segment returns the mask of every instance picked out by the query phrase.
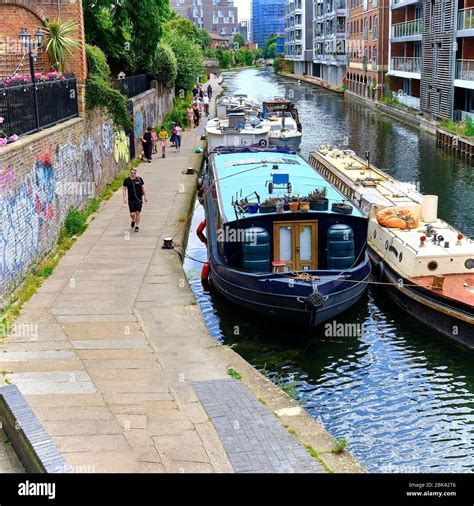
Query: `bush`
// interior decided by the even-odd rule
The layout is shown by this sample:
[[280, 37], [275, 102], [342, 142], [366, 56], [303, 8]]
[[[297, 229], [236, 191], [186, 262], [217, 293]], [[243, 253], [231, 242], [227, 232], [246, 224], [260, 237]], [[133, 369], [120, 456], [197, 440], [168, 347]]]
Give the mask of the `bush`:
[[89, 110], [94, 108], [98, 108], [107, 112], [113, 120], [116, 126], [120, 126], [127, 130], [133, 129], [133, 125], [127, 109], [127, 99], [117, 90], [112, 87], [110, 80], [110, 68], [107, 63], [105, 54], [98, 47], [86, 45], [86, 52], [89, 75], [86, 84], [86, 106]]
[[178, 65], [176, 57], [172, 49], [168, 44], [162, 43], [157, 45], [154, 53], [150, 59], [147, 69], [150, 75], [160, 82], [164, 83], [167, 88], [172, 89], [174, 86], [176, 81], [178, 69]]
[[466, 116], [464, 120], [464, 135], [469, 136], [473, 136], [474, 134], [474, 126], [472, 120], [470, 116]]
[[[189, 93], [187, 98], [176, 98], [175, 101], [173, 110], [165, 116], [165, 118], [162, 123], [162, 124], [168, 132], [171, 132], [172, 124], [178, 122], [184, 127], [188, 126], [186, 111], [191, 99], [190, 95]], [[157, 132], [159, 131], [159, 127], [157, 127]]]
[[71, 237], [72, 236], [81, 234], [86, 228], [86, 219], [84, 215], [76, 208], [71, 208], [68, 213], [65, 220], [64, 227], [67, 235]]

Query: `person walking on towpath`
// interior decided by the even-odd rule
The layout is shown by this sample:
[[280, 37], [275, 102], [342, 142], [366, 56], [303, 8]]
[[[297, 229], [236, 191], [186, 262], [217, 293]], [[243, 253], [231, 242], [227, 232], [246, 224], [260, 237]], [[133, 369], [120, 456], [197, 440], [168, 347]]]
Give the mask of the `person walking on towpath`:
[[152, 132], [152, 141], [153, 151], [152, 149], [153, 154], [157, 154], [158, 152], [158, 137], [157, 133], [155, 129], [153, 129]]
[[207, 118], [209, 115], [209, 106], [210, 102], [209, 97], [205, 94], [202, 100], [204, 111]]
[[153, 144], [152, 133], [152, 128], [148, 127], [142, 137], [142, 145], [145, 158], [148, 162], [149, 163], [151, 163], [152, 159]]
[[158, 135], [161, 146], [162, 154], [162, 158], [165, 158], [166, 154], [166, 152], [167, 140], [169, 136], [164, 126], [162, 126]]
[[211, 84], [209, 84], [207, 88], [207, 95], [209, 98], [210, 101], [212, 99], [213, 89]]
[[192, 104], [190, 104], [186, 112], [187, 119], [190, 130], [194, 128], [194, 112]]
[[146, 188], [143, 179], [137, 175], [137, 168], [132, 168], [130, 172], [130, 176], [124, 179], [122, 190], [124, 203], [128, 203], [131, 220], [131, 228], [138, 232], [139, 228], [140, 219], [143, 203], [143, 197], [145, 202], [148, 202]]
[[174, 128], [176, 133], [175, 134], [175, 140], [176, 152], [180, 151], [181, 149], [182, 131], [182, 127], [180, 123], [176, 123], [176, 124]]

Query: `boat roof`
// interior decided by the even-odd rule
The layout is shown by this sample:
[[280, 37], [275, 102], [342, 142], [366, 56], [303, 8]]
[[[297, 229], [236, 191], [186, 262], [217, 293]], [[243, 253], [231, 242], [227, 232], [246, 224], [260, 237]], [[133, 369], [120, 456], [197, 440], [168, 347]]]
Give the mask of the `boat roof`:
[[[260, 196], [260, 203], [269, 198], [275, 198], [282, 197], [289, 192], [286, 187], [276, 186], [271, 195], [268, 190], [268, 182], [272, 181], [272, 174], [288, 174], [292, 189], [291, 196], [304, 196], [317, 188], [327, 187], [327, 197], [329, 201], [329, 211], [316, 211], [322, 213], [343, 215], [331, 212], [331, 204], [348, 200], [300, 156], [290, 150], [282, 150], [250, 148], [233, 150], [232, 148], [218, 149], [209, 155], [213, 165], [215, 178], [217, 179], [216, 188], [224, 221], [233, 221], [235, 217], [233, 201], [242, 199], [255, 192]], [[352, 216], [364, 217], [360, 211], [353, 207]], [[252, 214], [244, 214], [241, 218], [253, 216]]]

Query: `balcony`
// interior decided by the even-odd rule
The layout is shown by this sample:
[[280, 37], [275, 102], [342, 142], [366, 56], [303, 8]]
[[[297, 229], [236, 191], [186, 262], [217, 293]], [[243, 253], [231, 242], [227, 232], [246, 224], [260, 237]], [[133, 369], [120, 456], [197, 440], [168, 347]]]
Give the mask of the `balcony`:
[[421, 71], [421, 57], [392, 57], [391, 60], [391, 71], [401, 72], [408, 73], [415, 73], [419, 74]]
[[[454, 84], [458, 86], [470, 88], [474, 88], [474, 60], [456, 60], [456, 67], [455, 80]], [[458, 81], [465, 81], [463, 83]]]
[[421, 0], [392, 0], [391, 5], [391, 9], [402, 8], [408, 5], [420, 3], [423, 1]]
[[[457, 35], [470, 35], [474, 35], [474, 8], [468, 8], [464, 9], [458, 11], [458, 24], [457, 28], [458, 32]], [[465, 31], [467, 33], [458, 33]]]
[[397, 23], [392, 25], [391, 36], [393, 39], [397, 38], [401, 38], [405, 39], [410, 38], [414, 40], [421, 40], [422, 28], [422, 19], [416, 19], [407, 22]]

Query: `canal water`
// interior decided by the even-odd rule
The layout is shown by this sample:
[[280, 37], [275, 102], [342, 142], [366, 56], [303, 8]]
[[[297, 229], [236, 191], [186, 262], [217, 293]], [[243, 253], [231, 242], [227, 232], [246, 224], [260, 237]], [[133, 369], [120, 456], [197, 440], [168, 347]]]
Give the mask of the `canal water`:
[[[211, 333], [219, 342], [234, 346], [234, 350], [276, 382], [290, 385], [303, 407], [337, 439], [348, 438], [348, 449], [372, 472], [474, 472], [474, 354], [464, 351], [408, 317], [394, 305], [383, 290], [371, 288], [358, 304], [338, 318], [338, 323], [363, 324], [363, 335], [359, 337], [325, 337], [324, 327], [309, 333], [300, 329], [280, 326], [246, 313], [215, 294], [204, 291], [200, 281], [201, 262], [206, 261], [206, 249], [193, 233], [204, 216], [202, 207], [198, 205], [191, 227], [185, 269], [190, 283]], [[469, 235], [474, 236], [474, 167], [437, 147], [433, 137], [358, 103], [319, 88], [275, 75], [271, 69], [247, 69], [224, 74], [226, 93], [245, 93], [263, 99], [278, 95], [290, 97], [297, 103], [303, 126], [303, 157], [323, 143], [349, 147], [361, 155], [368, 149], [374, 164], [401, 180], [417, 183], [423, 193], [439, 194], [439, 215]]]

